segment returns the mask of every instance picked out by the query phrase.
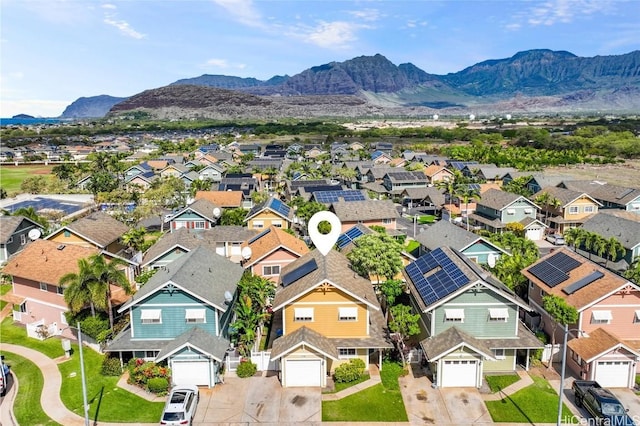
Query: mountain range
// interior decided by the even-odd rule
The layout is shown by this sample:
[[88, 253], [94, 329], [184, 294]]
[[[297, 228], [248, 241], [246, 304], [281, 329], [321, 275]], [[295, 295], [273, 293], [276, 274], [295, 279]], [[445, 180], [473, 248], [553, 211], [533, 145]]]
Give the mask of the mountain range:
[[117, 98], [106, 96], [80, 98], [68, 107], [60, 118], [84, 118], [126, 114], [134, 110], [140, 110], [155, 118], [256, 118], [299, 117], [422, 116], [434, 113], [443, 114], [551, 113], [606, 112], [627, 113], [640, 111], [640, 51], [634, 51], [623, 55], [580, 57], [569, 52], [540, 49], [520, 52], [509, 58], [484, 61], [457, 72], [444, 75], [430, 74], [410, 63], [395, 65], [382, 55], [362, 56], [342, 62], [333, 62], [313, 67], [293, 76], [275, 76], [267, 80], [220, 75], [207, 75], [179, 80], [164, 87], [145, 91], [128, 98]]

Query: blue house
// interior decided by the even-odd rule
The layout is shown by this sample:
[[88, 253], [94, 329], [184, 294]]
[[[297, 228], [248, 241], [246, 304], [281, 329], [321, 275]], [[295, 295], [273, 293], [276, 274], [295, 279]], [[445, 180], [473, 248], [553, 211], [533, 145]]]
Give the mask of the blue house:
[[218, 372], [230, 345], [229, 336], [229, 325], [233, 319], [233, 307], [237, 285], [243, 275], [243, 268], [203, 246], [199, 246], [158, 271], [137, 293], [117, 311], [129, 315], [130, 323], [108, 346], [107, 352], [118, 353], [122, 362], [137, 358], [158, 362], [166, 362], [172, 372], [172, 384], [191, 384], [213, 387], [218, 381]]
[[532, 310], [529, 306], [519, 298], [505, 285], [458, 252], [448, 247], [442, 247], [423, 255], [405, 267], [404, 272], [413, 309], [420, 314], [420, 345], [433, 373], [433, 383], [440, 387], [481, 387], [484, 372], [514, 372], [518, 363], [528, 368], [529, 351], [543, 346], [536, 336], [519, 321], [519, 309]]

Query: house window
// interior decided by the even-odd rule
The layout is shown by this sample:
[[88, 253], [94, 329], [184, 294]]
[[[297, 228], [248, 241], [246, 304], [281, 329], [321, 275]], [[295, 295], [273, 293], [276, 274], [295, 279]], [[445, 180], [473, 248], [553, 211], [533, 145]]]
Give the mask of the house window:
[[13, 241], [13, 237], [9, 237], [8, 241], [7, 239], [7, 244], [11, 244]]
[[610, 324], [612, 317], [611, 311], [605, 310], [601, 311], [592, 311], [591, 324]]
[[43, 282], [40, 282], [39, 285], [41, 291], [47, 291], [47, 284]]
[[25, 245], [26, 243], [26, 236], [24, 234], [20, 235], [20, 237], [21, 245]]
[[253, 222], [253, 227], [256, 228], [264, 228], [264, 221], [260, 220], [256, 220], [254, 221]]
[[281, 220], [272, 220], [271, 225], [278, 228], [282, 228], [283, 225]]
[[205, 229], [205, 222], [203, 221], [198, 221], [194, 222], [194, 229]]
[[312, 308], [294, 308], [294, 321], [297, 322], [312, 322], [314, 319], [314, 309]]
[[507, 214], [510, 215], [514, 215], [515, 213], [515, 209], [507, 209]]
[[524, 208], [524, 213], [526, 214], [530, 214], [532, 213], [532, 209], [528, 208], [526, 208], [525, 210]]
[[498, 348], [500, 349], [495, 349], [493, 350], [494, 354], [494, 357], [499, 360], [501, 360], [506, 359], [505, 350], [504, 348]]
[[339, 358], [352, 358], [356, 356], [356, 349], [354, 348], [339, 348]]
[[161, 309], [142, 309], [141, 312], [141, 317], [140, 317], [142, 324], [161, 324], [162, 322]]
[[507, 308], [489, 308], [489, 321], [503, 322], [507, 322], [509, 316]]
[[70, 231], [66, 230], [64, 232], [64, 237], [68, 238], [69, 237], [71, 236]]
[[145, 358], [150, 359], [155, 359], [158, 353], [157, 351], [145, 351]]
[[579, 209], [578, 206], [570, 206], [568, 210], [569, 210], [569, 214], [577, 214]]
[[541, 288], [540, 293], [540, 297], [544, 297], [548, 294], [543, 290]]
[[279, 275], [280, 273], [280, 265], [273, 265], [271, 266], [263, 266], [263, 276], [268, 276]]
[[464, 322], [464, 309], [445, 309], [445, 321], [448, 322]]
[[636, 310], [635, 313], [634, 319], [634, 323], [640, 324], [640, 310]]
[[595, 207], [591, 205], [586, 205], [588, 206], [584, 206], [584, 212], [587, 213], [593, 213], [595, 209]]
[[186, 309], [185, 317], [185, 321], [188, 323], [205, 323], [206, 321], [206, 313], [205, 309]]
[[56, 286], [56, 293], [59, 295], [63, 295], [64, 291], [64, 287], [58, 286]]
[[386, 218], [387, 219], [382, 219], [382, 223], [385, 224], [390, 224], [392, 223], [392, 219]]
[[339, 307], [339, 321], [356, 321], [357, 319], [357, 307]]

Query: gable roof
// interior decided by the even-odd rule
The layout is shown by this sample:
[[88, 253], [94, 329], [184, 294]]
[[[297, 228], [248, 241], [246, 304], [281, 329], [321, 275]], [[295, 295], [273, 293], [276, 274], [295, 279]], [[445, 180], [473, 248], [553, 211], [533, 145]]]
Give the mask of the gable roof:
[[195, 197], [196, 200], [204, 199], [214, 204], [223, 208], [236, 208], [242, 206], [243, 192], [241, 191], [197, 191]]
[[75, 221], [46, 237], [46, 239], [51, 239], [53, 236], [58, 235], [66, 230], [83, 238], [100, 248], [104, 248], [118, 239], [129, 230], [128, 226], [117, 220], [108, 214], [103, 212], [95, 212], [91, 214]]
[[165, 233], [145, 252], [141, 266], [143, 267], [170, 251], [174, 250], [175, 248], [180, 247], [186, 251], [190, 251], [201, 244], [205, 244], [208, 242], [203, 238], [207, 231], [201, 232], [193, 232], [192, 230], [185, 228], [179, 228], [173, 232]]
[[307, 346], [316, 351], [332, 359], [337, 360], [339, 356], [337, 348], [331, 340], [319, 333], [305, 326], [291, 333], [280, 337], [274, 340], [271, 352], [271, 359], [274, 360], [284, 356], [297, 348]]
[[510, 205], [521, 199], [537, 208], [539, 207], [527, 198], [520, 195], [492, 188], [491, 188], [481, 194], [481, 198], [475, 203], [497, 210], [502, 210], [506, 208]]
[[268, 210], [288, 221], [293, 221], [293, 209], [286, 204], [280, 200], [274, 197], [270, 197], [270, 198], [263, 202], [253, 207], [249, 212], [244, 220], [246, 222], [259, 214], [264, 211]]
[[627, 345], [612, 333], [600, 327], [589, 333], [588, 337], [584, 337], [572, 339], [568, 342], [568, 346], [582, 358], [585, 362], [589, 363], [608, 352], [618, 348], [624, 348], [636, 356], [640, 356], [640, 352], [634, 348]]
[[561, 185], [569, 189], [576, 191], [585, 192], [594, 198], [616, 204], [625, 205], [637, 199], [640, 195], [640, 189], [615, 185], [604, 182], [593, 180], [574, 180], [572, 181], [562, 181]]
[[494, 361], [495, 359], [491, 350], [481, 339], [475, 338], [454, 326], [433, 337], [422, 340], [420, 343], [429, 361], [436, 361], [456, 349], [465, 346], [471, 349], [475, 352], [482, 355], [486, 358]]
[[214, 223], [218, 219], [214, 214], [214, 209], [219, 209], [221, 214], [222, 212], [219, 207], [214, 204], [206, 199], [198, 199], [191, 204], [187, 206], [172, 216], [171, 221], [175, 220], [177, 218], [181, 215], [186, 212], [191, 211], [208, 220]]
[[206, 246], [200, 245], [190, 252], [185, 254], [157, 272], [151, 278], [141, 289], [118, 310], [122, 312], [131, 306], [141, 303], [148, 297], [160, 290], [170, 283], [221, 311], [226, 311], [225, 292], [235, 293], [237, 285], [242, 276], [244, 269], [239, 265], [217, 254]]
[[6, 243], [9, 239], [22, 223], [24, 221], [28, 222], [39, 229], [43, 229], [42, 225], [41, 225], [26, 217], [22, 216], [0, 215], [0, 244]]
[[547, 187], [542, 189], [533, 195], [532, 198], [533, 199], [545, 193], [558, 200], [562, 203], [561, 207], [564, 208], [578, 199], [584, 197], [588, 198], [600, 207], [602, 204], [586, 193], [582, 192], [573, 191], [565, 188], [559, 187]]
[[9, 258], [2, 272], [6, 274], [31, 280], [57, 285], [61, 277], [68, 273], [75, 273], [79, 272], [78, 261], [101, 252], [97, 249], [84, 247], [76, 245], [66, 245], [52, 241], [39, 239], [34, 241], [26, 246], [23, 250]]
[[431, 164], [424, 169], [423, 172], [427, 177], [431, 177], [438, 173], [442, 171], [443, 172], [451, 176], [453, 175], [453, 172], [447, 168], [443, 165], [433, 164]]
[[607, 239], [614, 237], [621, 243], [624, 248], [631, 250], [640, 244], [640, 215], [633, 213], [622, 217], [615, 214], [616, 213], [605, 210], [597, 213], [585, 221], [581, 228], [587, 231], [596, 233]]
[[440, 247], [444, 244], [458, 251], [462, 251], [471, 245], [479, 241], [492, 247], [497, 251], [508, 255], [509, 253], [482, 237], [445, 220], [440, 220], [429, 227], [428, 232], [421, 233], [416, 236], [416, 240], [425, 247], [430, 250], [434, 250]]
[[280, 275], [281, 283], [286, 279], [287, 275], [307, 265], [309, 261], [314, 261], [317, 267], [301, 277], [284, 287], [280, 285], [277, 290], [273, 302], [273, 309], [278, 310], [309, 291], [328, 281], [357, 300], [366, 304], [375, 310], [380, 309], [373, 287], [370, 281], [363, 278], [353, 271], [346, 256], [332, 249], [325, 257], [317, 250], [313, 250], [283, 268]]
[[[562, 247], [541, 258], [536, 262], [521, 271], [524, 276], [537, 286], [549, 294], [556, 295], [565, 299], [568, 304], [574, 307], [580, 312], [605, 297], [618, 291], [626, 286], [630, 286], [640, 290], [640, 287], [630, 282], [624, 278], [593, 262], [565, 247]], [[559, 253], [568, 256], [576, 261], [579, 265], [565, 274], [568, 278], [552, 287], [548, 285], [531, 272], [532, 268], [536, 271], [536, 266], [548, 260]], [[592, 275], [595, 272], [599, 272], [602, 276], [583, 287], [569, 294], [563, 291], [566, 288], [582, 279]]]
[[281, 248], [288, 250], [299, 257], [309, 252], [307, 245], [300, 239], [275, 226], [271, 226], [262, 232], [250, 238], [242, 247], [251, 247], [251, 256], [244, 265], [245, 268], [249, 267], [256, 263], [269, 254]]
[[229, 340], [221, 336], [214, 336], [206, 331], [198, 327], [193, 327], [167, 343], [159, 352], [156, 358], [157, 363], [169, 357], [179, 351], [185, 348], [189, 348], [204, 355], [209, 355], [219, 362], [223, 360], [229, 347]]
[[342, 222], [346, 222], [363, 220], [375, 220], [391, 218], [397, 218], [399, 215], [394, 204], [391, 200], [375, 200], [353, 201], [348, 202], [340, 200], [332, 204], [331, 209]]

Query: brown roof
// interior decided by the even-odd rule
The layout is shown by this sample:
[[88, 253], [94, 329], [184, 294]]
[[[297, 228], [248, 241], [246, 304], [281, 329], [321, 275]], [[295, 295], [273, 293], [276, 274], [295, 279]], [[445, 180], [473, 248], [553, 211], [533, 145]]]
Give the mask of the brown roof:
[[447, 174], [452, 175], [452, 172], [444, 167], [444, 166], [432, 164], [423, 170], [424, 174], [428, 177], [432, 177], [433, 176], [439, 172], [444, 169]]
[[[568, 346], [583, 359], [587, 362], [590, 362], [599, 355], [609, 351], [620, 346], [628, 346], [622, 341], [618, 337], [602, 328], [598, 328], [590, 333], [588, 337], [577, 338], [569, 341]], [[637, 349], [632, 347], [631, 347], [627, 349]]]
[[165, 160], [148, 160], [147, 163], [152, 169], [157, 170], [161, 170], [168, 166], [168, 162]]
[[[556, 295], [565, 299], [568, 304], [575, 307], [579, 312], [597, 300], [623, 287], [627, 284], [632, 285], [629, 281], [624, 278], [613, 273], [608, 270], [565, 247], [558, 249], [543, 257], [533, 264], [522, 270], [522, 274], [532, 282], [547, 293]], [[568, 272], [569, 278], [553, 287], [550, 287], [535, 276], [529, 271], [533, 266], [545, 261], [558, 253], [563, 253], [580, 262], [580, 266]], [[570, 294], [566, 294], [562, 290], [570, 285], [591, 274], [596, 271], [601, 272], [603, 276], [592, 283]]]
[[47, 240], [36, 240], [31, 243], [23, 250], [9, 259], [3, 270], [3, 273], [14, 276], [36, 281], [48, 283], [57, 285], [61, 277], [68, 273], [76, 273], [79, 271], [78, 264], [78, 260], [100, 253], [97, 248], [88, 248], [75, 245], [66, 245]]
[[258, 261], [266, 255], [282, 247], [300, 256], [307, 254], [309, 250], [306, 244], [300, 239], [276, 227], [271, 226], [254, 238], [243, 244], [243, 246], [247, 246], [251, 248], [252, 255], [248, 263], [245, 267], [250, 265]]
[[331, 340], [319, 333], [305, 326], [303, 326], [294, 332], [278, 338], [274, 340], [271, 352], [271, 359], [276, 359], [284, 355], [291, 350], [301, 346], [308, 345], [336, 360], [338, 359], [338, 350]]
[[102, 212], [96, 212], [73, 222], [60, 230], [55, 234], [58, 234], [66, 229], [80, 236], [99, 247], [104, 248], [121, 237], [125, 233], [129, 230], [128, 226], [110, 216], [109, 214]]
[[243, 194], [242, 191], [197, 191], [195, 197], [196, 200], [205, 199], [209, 201], [218, 206], [225, 208], [232, 208], [241, 207]]

